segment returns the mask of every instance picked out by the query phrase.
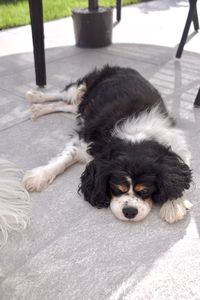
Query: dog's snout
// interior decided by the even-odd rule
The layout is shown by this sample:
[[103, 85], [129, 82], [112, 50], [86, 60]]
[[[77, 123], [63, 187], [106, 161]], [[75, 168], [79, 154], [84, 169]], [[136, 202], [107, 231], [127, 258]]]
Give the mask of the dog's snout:
[[123, 213], [126, 218], [131, 219], [135, 217], [138, 213], [138, 209], [133, 207], [127, 206], [129, 207], [124, 207], [122, 210]]

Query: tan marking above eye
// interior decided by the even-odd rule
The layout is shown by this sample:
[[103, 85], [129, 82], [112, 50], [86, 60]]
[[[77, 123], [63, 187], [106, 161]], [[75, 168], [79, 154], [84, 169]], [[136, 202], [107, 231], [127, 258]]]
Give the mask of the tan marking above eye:
[[129, 187], [127, 185], [123, 184], [119, 185], [116, 185], [117, 189], [119, 189], [121, 192], [125, 193], [129, 191]]
[[134, 191], [137, 192], [139, 192], [145, 189], [145, 186], [142, 184], [136, 184], [134, 187]]

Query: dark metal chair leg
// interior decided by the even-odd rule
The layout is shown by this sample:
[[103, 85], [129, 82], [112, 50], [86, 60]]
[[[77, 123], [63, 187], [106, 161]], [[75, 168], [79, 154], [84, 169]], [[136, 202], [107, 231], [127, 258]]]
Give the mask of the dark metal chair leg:
[[46, 85], [46, 72], [45, 57], [44, 42], [44, 38], [43, 17], [43, 13], [42, 0], [29, 0], [29, 6], [31, 22], [32, 34], [34, 53], [35, 72], [36, 78], [36, 85], [43, 87]]
[[189, 10], [188, 15], [185, 26], [180, 43], [179, 44], [178, 49], [176, 55], [177, 58], [180, 58], [182, 54], [185, 43], [187, 39], [187, 38], [191, 23], [193, 20], [195, 28], [199, 27], [198, 26], [198, 22], [197, 11], [196, 6], [197, 0], [190, 0], [190, 6]]
[[116, 0], [116, 6], [117, 14], [117, 18], [116, 16], [118, 23], [121, 19], [121, 8], [122, 0]]
[[195, 8], [193, 19], [193, 23], [195, 31], [198, 31], [199, 29], [199, 24], [198, 15], [196, 7]]
[[200, 90], [199, 88], [195, 101], [194, 102], [194, 106], [196, 107], [200, 107]]

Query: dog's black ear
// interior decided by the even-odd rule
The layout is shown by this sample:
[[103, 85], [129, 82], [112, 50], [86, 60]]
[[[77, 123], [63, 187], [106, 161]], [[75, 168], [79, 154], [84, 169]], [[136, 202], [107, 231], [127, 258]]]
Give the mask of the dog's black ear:
[[85, 170], [81, 176], [81, 183], [79, 187], [79, 191], [81, 191], [83, 195], [85, 200], [89, 202], [92, 206], [94, 206], [98, 208], [109, 207], [110, 203], [110, 198], [109, 191], [107, 191], [108, 179], [110, 175], [109, 168], [109, 162], [104, 162], [103, 160], [99, 159], [94, 159], [87, 165]]
[[158, 160], [159, 166], [159, 170], [156, 183], [157, 190], [153, 196], [155, 202], [163, 203], [169, 200], [176, 199], [182, 197], [184, 190], [189, 189], [192, 178], [192, 172], [191, 170], [178, 155], [168, 149], [168, 153]]

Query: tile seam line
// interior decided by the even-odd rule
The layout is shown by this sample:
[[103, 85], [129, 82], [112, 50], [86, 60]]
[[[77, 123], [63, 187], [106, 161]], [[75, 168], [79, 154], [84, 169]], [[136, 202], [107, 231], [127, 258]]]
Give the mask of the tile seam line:
[[[118, 55], [117, 53], [116, 57], [118, 57], [133, 61], [137, 61], [148, 64], [149, 65], [158, 66], [162, 65], [160, 63], [156, 63], [152, 62], [151, 63], [148, 61], [144, 59], [140, 59], [137, 57], [130, 57], [132, 56], [126, 57], [122, 55]], [[113, 54], [115, 53], [103, 53], [103, 50], [95, 50], [98, 52], [102, 54], [105, 54], [113, 57]], [[170, 60], [169, 58], [168, 61]]]
[[[11, 274], [15, 273], [20, 270], [26, 265], [27, 265], [28, 262], [34, 258], [40, 253], [46, 249], [60, 239], [63, 235], [62, 233], [63, 233], [62, 229], [66, 228], [64, 227], [62, 228], [61, 229], [59, 233], [60, 234], [56, 236], [55, 239], [52, 239], [48, 241], [46, 245], [45, 245], [41, 248], [36, 251], [33, 254], [30, 259], [27, 260], [21, 265], [15, 269], [13, 273], [9, 273], [8, 274], [0, 283], [0, 287], [1, 285], [5, 280], [10, 278], [13, 275]], [[82, 218], [76, 221], [75, 225], [80, 224], [80, 220], [81, 220], [85, 217], [83, 216]], [[31, 195], [33, 193], [29, 193], [31, 197]]]
[[[20, 69], [15, 72], [8, 73], [5, 75], [0, 75], [0, 78], [7, 77], [12, 75], [16, 75], [17, 73], [22, 72], [27, 70], [31, 70], [29, 69], [34, 68], [34, 60], [32, 64], [30, 65], [32, 66], [25, 65], [25, 67]], [[56, 59], [58, 58], [54, 59], [50, 59], [46, 60], [46, 65], [49, 64], [50, 64], [56, 61], [59, 61], [68, 57], [72, 57], [80, 54], [81, 50], [79, 52], [75, 54], [71, 54], [67, 56], [63, 56], [63, 57]]]
[[0, 85], [0, 90], [1, 90], [8, 93], [8, 94], [12, 94], [10, 95], [15, 96], [22, 99], [25, 99], [25, 93], [24, 96], [20, 96], [20, 95], [16, 93], [10, 92], [10, 90], [8, 90], [4, 88], [3, 89]]
[[29, 120], [31, 119], [28, 117], [27, 118], [15, 123], [14, 123], [9, 126], [8, 124], [8, 126], [1, 129], [0, 128], [0, 133], [4, 132], [5, 131], [14, 127], [15, 126], [17, 126], [23, 123], [28, 121]]

